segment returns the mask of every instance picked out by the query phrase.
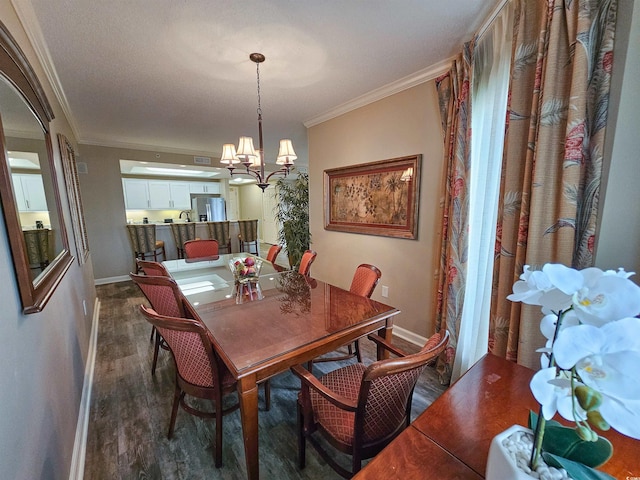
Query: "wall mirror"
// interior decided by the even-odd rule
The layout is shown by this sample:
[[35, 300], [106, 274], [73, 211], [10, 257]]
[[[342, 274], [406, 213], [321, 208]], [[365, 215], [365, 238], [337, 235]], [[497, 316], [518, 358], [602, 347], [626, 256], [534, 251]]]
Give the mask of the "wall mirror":
[[34, 313], [42, 310], [72, 262], [61, 207], [49, 128], [49, 123], [53, 118], [53, 113], [40, 84], [23, 53], [4, 25], [0, 23], [0, 100], [0, 197], [19, 291], [24, 313]]

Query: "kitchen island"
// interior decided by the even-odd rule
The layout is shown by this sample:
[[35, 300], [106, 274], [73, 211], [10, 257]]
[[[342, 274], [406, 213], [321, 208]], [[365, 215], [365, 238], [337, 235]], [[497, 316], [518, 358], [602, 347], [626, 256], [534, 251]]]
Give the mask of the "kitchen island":
[[[176, 243], [171, 230], [171, 223], [157, 222], [148, 222], [156, 225], [156, 240], [164, 241], [166, 255], [168, 260], [178, 259]], [[240, 252], [238, 237], [239, 232], [238, 221], [236, 220], [231, 220], [229, 226], [229, 232], [231, 240], [231, 252]], [[208, 239], [209, 237], [207, 222], [191, 222], [196, 224], [196, 237], [202, 239]], [[186, 221], [174, 222], [177, 223], [187, 223]]]

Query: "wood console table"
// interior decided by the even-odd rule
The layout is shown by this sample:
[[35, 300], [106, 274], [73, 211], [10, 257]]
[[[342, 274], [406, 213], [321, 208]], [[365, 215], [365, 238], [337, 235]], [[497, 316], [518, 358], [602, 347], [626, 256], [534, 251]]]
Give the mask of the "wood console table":
[[[529, 383], [534, 371], [490, 354], [484, 357], [466, 373], [418, 417], [408, 428], [377, 456], [354, 478], [358, 480], [387, 479], [479, 479], [484, 477], [490, 443], [494, 436], [515, 424], [526, 425], [529, 410], [538, 411], [538, 405], [530, 392]], [[640, 442], [610, 430], [603, 435], [614, 445], [614, 456], [600, 469], [621, 480], [640, 478]]]

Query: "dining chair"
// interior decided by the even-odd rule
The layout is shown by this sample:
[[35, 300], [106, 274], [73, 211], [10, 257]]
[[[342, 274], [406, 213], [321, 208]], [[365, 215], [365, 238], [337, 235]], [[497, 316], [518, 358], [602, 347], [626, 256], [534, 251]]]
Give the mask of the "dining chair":
[[[168, 276], [158, 276], [142, 275], [131, 273], [129, 275], [132, 280], [140, 289], [149, 302], [152, 308], [160, 314], [173, 317], [185, 317], [187, 316], [184, 304], [185, 300], [176, 282]], [[155, 342], [151, 373], [155, 376], [158, 354], [160, 348], [167, 349], [166, 342], [160, 333], [155, 329]], [[154, 336], [154, 330], [152, 327], [152, 339]]]
[[271, 263], [275, 263], [276, 260], [278, 255], [282, 249], [282, 246], [277, 244], [270, 247], [266, 257], [266, 260]]
[[[240, 251], [244, 252], [246, 247], [246, 252], [259, 255], [258, 242], [258, 222], [257, 218], [252, 220], [238, 220], [239, 232], [240, 232], [238, 236], [240, 247]], [[252, 244], [255, 249], [255, 253], [251, 251]]]
[[[223, 408], [223, 398], [236, 392], [236, 381], [214, 352], [211, 334], [204, 324], [197, 320], [161, 315], [154, 310], [141, 305], [140, 310], [144, 316], [161, 334], [168, 344], [174, 360], [176, 371], [175, 388], [168, 433], [168, 439], [172, 438], [179, 406], [192, 415], [207, 418], [215, 418], [215, 440], [214, 457], [216, 469], [222, 466], [223, 417], [239, 408], [239, 403], [236, 401]], [[189, 404], [185, 399], [186, 395], [197, 398], [211, 400], [214, 411], [206, 411]]]
[[[298, 399], [298, 459], [300, 469], [305, 468], [306, 444], [307, 439], [333, 469], [344, 478], [350, 478], [360, 470], [362, 460], [376, 455], [409, 425], [411, 416], [411, 404], [413, 392], [418, 379], [424, 368], [444, 350], [449, 340], [449, 335], [447, 331], [432, 335], [418, 353], [408, 355], [378, 335], [368, 336], [378, 345], [398, 357], [375, 362], [368, 366], [358, 363], [345, 366], [317, 378], [300, 364], [291, 368], [292, 372], [301, 379], [302, 384]], [[352, 457], [351, 471], [339, 465], [317, 438], [316, 431], [325, 439], [327, 444]]]
[[[356, 269], [354, 273], [349, 291], [355, 294], [363, 297], [370, 298], [382, 275], [381, 271], [376, 266], [369, 264], [360, 264]], [[309, 364], [309, 369], [312, 363], [321, 362], [346, 360], [355, 357], [358, 362], [362, 362], [362, 358], [360, 350], [360, 340], [358, 339], [348, 345], [346, 354], [338, 356], [326, 356], [315, 358]]]
[[177, 250], [177, 255], [178, 259], [184, 258], [184, 251], [183, 246], [186, 241], [192, 240], [196, 240], [196, 224], [193, 222], [189, 222], [185, 223], [171, 223], [170, 226]]
[[154, 261], [158, 261], [158, 256], [162, 254], [162, 259], [166, 260], [165, 246], [164, 241], [156, 239], [156, 224], [130, 224], [126, 225], [134, 252], [134, 262], [137, 258], [144, 260], [152, 256]]
[[185, 258], [189, 259], [193, 259], [218, 256], [219, 254], [219, 245], [217, 240], [207, 239], [202, 239], [200, 240], [190, 240], [184, 243], [183, 247], [184, 249]]
[[[142, 271], [145, 275], [150, 276], [162, 276], [169, 277], [170, 275], [167, 269], [162, 263], [158, 262], [136, 259], [137, 272]], [[154, 327], [152, 326], [150, 341], [153, 341], [155, 335], [159, 335]], [[166, 345], [160, 337], [160, 348], [166, 349]]]
[[219, 244], [219, 248], [227, 250], [223, 253], [231, 253], [230, 223], [229, 221], [217, 221], [215, 222], [207, 222], [207, 227], [209, 238], [212, 239], [217, 240]]
[[306, 250], [302, 255], [298, 270], [298, 273], [302, 275], [310, 275], [310, 269], [311, 265], [314, 261], [317, 255], [316, 251], [310, 250]]

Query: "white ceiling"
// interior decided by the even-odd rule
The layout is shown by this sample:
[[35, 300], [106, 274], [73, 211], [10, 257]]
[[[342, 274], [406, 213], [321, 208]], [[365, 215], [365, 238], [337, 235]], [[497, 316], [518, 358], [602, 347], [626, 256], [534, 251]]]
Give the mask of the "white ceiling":
[[236, 143], [240, 135], [253, 136], [257, 146], [257, 120], [256, 67], [248, 58], [250, 52], [262, 52], [267, 58], [260, 68], [266, 163], [274, 162], [280, 138], [292, 138], [301, 164], [308, 162], [305, 122], [309, 125], [357, 98], [438, 65], [454, 56], [491, 14], [500, 0], [242, 0], [12, 0], [59, 96], [80, 143], [126, 147], [211, 156], [217, 161], [224, 143]]

